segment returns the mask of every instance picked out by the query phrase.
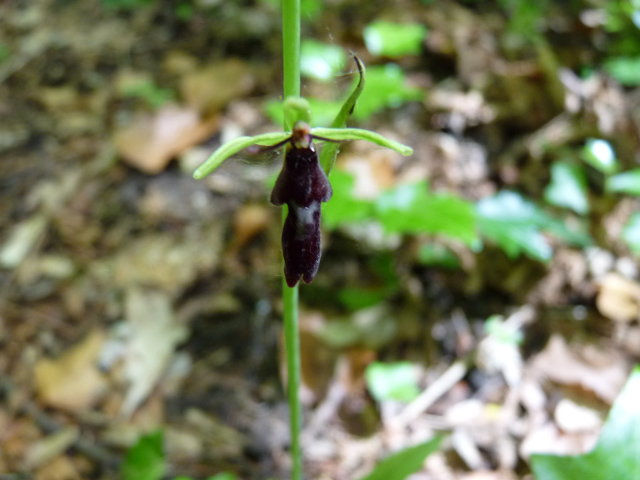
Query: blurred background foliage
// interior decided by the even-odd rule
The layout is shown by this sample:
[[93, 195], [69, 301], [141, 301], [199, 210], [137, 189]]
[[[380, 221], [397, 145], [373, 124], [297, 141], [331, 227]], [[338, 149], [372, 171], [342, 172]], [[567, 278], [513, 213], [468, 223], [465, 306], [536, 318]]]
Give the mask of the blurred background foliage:
[[[385, 2], [303, 0], [302, 92], [311, 102], [314, 126], [327, 126], [354, 82], [352, 51], [367, 65], [367, 82], [353, 115], [353, 126], [374, 129], [415, 148], [410, 159], [357, 142], [345, 144], [331, 179], [334, 196], [323, 208], [324, 254], [317, 280], [301, 289], [306, 456], [309, 478], [366, 479], [375, 463], [392, 451], [418, 444], [397, 462], [417, 464], [416, 479], [510, 480], [516, 478], [567, 479], [586, 469], [608, 479], [611, 457], [635, 469], [640, 441], [628, 426], [637, 425], [639, 412], [628, 403], [638, 372], [622, 387], [640, 357], [640, 198], [640, 1], [408, 0]], [[266, 201], [279, 168], [279, 154], [241, 154], [203, 182], [192, 181], [190, 172], [220, 144], [237, 136], [266, 132], [282, 123], [279, 6], [278, 0], [7, 0], [0, 7], [0, 431], [0, 471], [36, 479], [143, 478], [246, 479], [287, 478], [287, 442], [279, 356], [280, 213]]]

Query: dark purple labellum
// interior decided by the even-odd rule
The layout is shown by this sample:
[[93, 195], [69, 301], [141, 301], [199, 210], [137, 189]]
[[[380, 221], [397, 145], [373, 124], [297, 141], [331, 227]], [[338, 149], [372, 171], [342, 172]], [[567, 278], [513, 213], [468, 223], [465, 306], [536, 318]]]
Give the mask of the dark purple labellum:
[[332, 194], [332, 190], [326, 175], [319, 164], [318, 157], [312, 142], [312, 137], [306, 124], [299, 122], [294, 127], [292, 135], [288, 142], [284, 163], [271, 195], [271, 202], [275, 205], [288, 204], [288, 214], [284, 224], [282, 239], [283, 254], [285, 263], [284, 273], [288, 286], [293, 287], [301, 278], [307, 283], [312, 281], [318, 270], [321, 253], [321, 244], [320, 223], [321, 203], [329, 200]]

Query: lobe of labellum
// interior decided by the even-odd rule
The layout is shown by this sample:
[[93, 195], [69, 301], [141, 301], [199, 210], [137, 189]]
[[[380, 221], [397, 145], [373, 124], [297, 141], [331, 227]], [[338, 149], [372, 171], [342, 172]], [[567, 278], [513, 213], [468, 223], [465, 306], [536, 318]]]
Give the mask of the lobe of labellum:
[[284, 272], [286, 281], [289, 287], [293, 287], [301, 278], [307, 283], [311, 282], [318, 271], [321, 254], [320, 211], [320, 202], [313, 202], [309, 205], [304, 207], [297, 206], [293, 203], [288, 203], [288, 214], [283, 227], [282, 239], [283, 253], [285, 264]]

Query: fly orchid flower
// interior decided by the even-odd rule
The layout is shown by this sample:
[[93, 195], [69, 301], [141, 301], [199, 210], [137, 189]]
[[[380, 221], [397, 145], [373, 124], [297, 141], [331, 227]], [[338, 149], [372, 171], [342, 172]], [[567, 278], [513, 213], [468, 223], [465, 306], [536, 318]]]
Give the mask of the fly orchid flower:
[[[201, 179], [210, 174], [227, 159], [244, 149], [257, 146], [264, 150], [274, 149], [286, 145], [283, 166], [271, 194], [271, 202], [278, 206], [287, 204], [288, 210], [282, 233], [282, 243], [285, 279], [289, 287], [295, 286], [301, 278], [307, 283], [312, 281], [318, 270], [321, 254], [321, 238], [320, 227], [321, 203], [330, 200], [332, 189], [327, 176], [333, 165], [338, 152], [338, 144], [347, 140], [365, 140], [394, 150], [406, 156], [414, 153], [411, 148], [368, 130], [349, 128], [342, 128], [353, 109], [357, 98], [364, 85], [364, 68], [358, 58], [354, 57], [361, 77], [352, 94], [348, 97], [330, 128], [309, 128], [308, 102], [301, 98], [289, 98], [285, 103], [285, 120], [294, 128], [289, 132], [274, 132], [248, 137], [239, 137], [223, 145], [210, 156], [193, 174], [194, 178]], [[312, 140], [327, 142], [319, 158]]]

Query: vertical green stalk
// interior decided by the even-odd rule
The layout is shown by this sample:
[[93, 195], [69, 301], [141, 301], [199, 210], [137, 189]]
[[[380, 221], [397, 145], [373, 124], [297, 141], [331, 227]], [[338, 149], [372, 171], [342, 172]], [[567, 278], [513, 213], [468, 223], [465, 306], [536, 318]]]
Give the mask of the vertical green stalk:
[[[300, 437], [302, 416], [299, 394], [301, 374], [299, 330], [298, 321], [298, 284], [292, 288], [288, 287], [283, 276], [282, 289], [285, 342], [288, 384], [287, 388], [290, 413], [290, 425], [292, 468], [292, 480], [303, 480]], [[300, 96], [300, 0], [282, 0], [283, 66], [283, 98]], [[285, 130], [290, 130], [293, 125], [285, 125]], [[283, 223], [286, 216], [283, 208]]]

